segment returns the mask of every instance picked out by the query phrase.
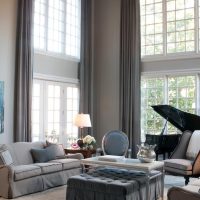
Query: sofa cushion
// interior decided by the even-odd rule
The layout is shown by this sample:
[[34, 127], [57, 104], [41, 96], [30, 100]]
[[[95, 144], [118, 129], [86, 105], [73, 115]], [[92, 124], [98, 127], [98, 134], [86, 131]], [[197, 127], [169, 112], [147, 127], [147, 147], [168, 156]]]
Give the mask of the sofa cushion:
[[56, 158], [55, 154], [54, 153], [53, 149], [47, 148], [43, 149], [39, 149], [33, 148], [32, 150], [31, 148], [31, 153], [34, 161], [35, 163], [39, 163], [48, 162], [50, 160], [52, 160]]
[[33, 164], [40, 167], [41, 168], [41, 172], [42, 174], [46, 174], [59, 171], [62, 171], [62, 165], [61, 163], [50, 162], [46, 163], [39, 163]]
[[192, 170], [182, 170], [170, 167], [165, 167], [165, 172], [170, 172], [171, 174], [178, 175], [176, 174], [183, 175], [192, 175]]
[[184, 159], [167, 159], [169, 160], [165, 160], [164, 163], [165, 167], [169, 167], [181, 170], [188, 171], [192, 170], [192, 167], [193, 161]]
[[32, 164], [34, 163], [30, 150], [33, 148], [43, 149], [44, 147], [44, 143], [42, 142], [18, 142], [16, 143], [6, 144], [14, 162], [14, 165], [27, 165]]
[[46, 141], [47, 147], [46, 148], [51, 150], [52, 153], [53, 151], [54, 156], [59, 159], [59, 158], [63, 158], [65, 156], [65, 152], [62, 144], [59, 144], [51, 143], [48, 141]]
[[74, 159], [58, 159], [54, 160], [48, 162], [52, 163], [51, 162], [61, 163], [62, 165], [62, 169], [65, 170], [76, 168], [80, 168], [81, 167], [81, 163], [80, 160]]
[[186, 153], [186, 158], [189, 159], [194, 160], [199, 152], [200, 150], [199, 142], [200, 140], [200, 130], [195, 130], [197, 131], [194, 131], [190, 139]]
[[41, 168], [37, 166], [33, 165], [21, 165], [17, 166], [12, 166], [12, 170], [14, 171], [14, 180], [17, 181], [32, 177], [36, 176], [41, 175]]
[[6, 145], [1, 145], [0, 148], [0, 165], [6, 165], [7, 166], [13, 164], [13, 160], [11, 155]]

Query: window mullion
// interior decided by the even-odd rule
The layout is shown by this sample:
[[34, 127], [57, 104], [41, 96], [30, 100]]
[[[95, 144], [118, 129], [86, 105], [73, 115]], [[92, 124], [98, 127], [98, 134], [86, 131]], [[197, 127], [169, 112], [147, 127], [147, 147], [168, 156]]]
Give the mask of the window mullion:
[[40, 132], [39, 137], [40, 141], [44, 141], [45, 137], [44, 121], [45, 117], [44, 119], [44, 112], [45, 114], [44, 109], [44, 90], [45, 92], [44, 87], [44, 82], [42, 81], [40, 81], [40, 88], [41, 86], [40, 95]]
[[163, 53], [165, 57], [167, 54], [167, 13], [166, 0], [163, 0]]
[[47, 53], [48, 49], [48, 22], [49, 8], [49, 0], [46, 0], [46, 13], [45, 17], [46, 15], [45, 20], [45, 50]]
[[61, 89], [60, 104], [60, 131], [61, 129], [60, 134], [61, 134], [60, 137], [60, 141], [62, 141], [65, 146], [65, 142], [64, 141], [66, 140], [65, 135], [65, 117], [66, 115], [64, 107], [65, 103], [64, 105], [65, 94], [64, 87], [65, 89], [64, 84], [61, 84]]
[[47, 104], [48, 100], [48, 91], [47, 93], [48, 89], [48, 85], [46, 81], [43, 81], [43, 90], [44, 88], [43, 95], [43, 126], [44, 132], [43, 130], [44, 136], [43, 134], [43, 139], [46, 139], [46, 135], [48, 135], [48, 102]]
[[194, 7], [195, 17], [195, 48], [197, 54], [199, 51], [199, 0], [196, 0], [195, 3]]
[[[168, 76], [166, 76], [168, 75], [164, 76], [164, 103], [167, 105], [169, 105], [168, 90], [169, 89], [168, 86]], [[165, 130], [166, 135], [168, 131], [168, 123], [167, 126]], [[163, 120], [164, 124], [163, 125], [165, 124], [165, 120]]]
[[165, 82], [164, 87], [165, 87], [164, 90], [165, 97], [164, 98], [164, 102], [165, 104], [169, 104], [168, 91], [168, 76], [165, 76], [164, 78]]
[[68, 2], [64, 1], [64, 6], [65, 4], [64, 9], [64, 21], [63, 19], [64, 23], [64, 28], [63, 26], [64, 30], [63, 43], [63, 52], [66, 56], [66, 32], [67, 34], [66, 26], [67, 20], [66, 22], [67, 18], [67, 13], [66, 15], [67, 11], [67, 3]]

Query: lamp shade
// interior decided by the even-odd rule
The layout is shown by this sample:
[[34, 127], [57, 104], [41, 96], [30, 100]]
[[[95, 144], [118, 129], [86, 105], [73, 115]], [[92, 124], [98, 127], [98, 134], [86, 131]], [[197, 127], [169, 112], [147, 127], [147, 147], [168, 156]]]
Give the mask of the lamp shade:
[[89, 114], [77, 114], [75, 118], [74, 124], [78, 127], [82, 128], [85, 127], [91, 127], [91, 123], [90, 116]]

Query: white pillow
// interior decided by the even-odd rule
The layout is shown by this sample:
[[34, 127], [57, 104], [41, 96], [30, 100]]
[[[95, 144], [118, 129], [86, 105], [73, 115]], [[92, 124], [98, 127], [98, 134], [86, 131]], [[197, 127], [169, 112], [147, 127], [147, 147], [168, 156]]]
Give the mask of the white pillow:
[[200, 150], [200, 130], [195, 130], [192, 135], [190, 139], [188, 147], [186, 153], [186, 157], [187, 159], [191, 159], [194, 160], [199, 152]]
[[11, 155], [9, 151], [6, 146], [7, 145], [2, 145], [0, 148], [0, 159], [1, 159], [0, 163], [1, 163], [8, 166], [9, 165], [13, 164], [13, 160]]

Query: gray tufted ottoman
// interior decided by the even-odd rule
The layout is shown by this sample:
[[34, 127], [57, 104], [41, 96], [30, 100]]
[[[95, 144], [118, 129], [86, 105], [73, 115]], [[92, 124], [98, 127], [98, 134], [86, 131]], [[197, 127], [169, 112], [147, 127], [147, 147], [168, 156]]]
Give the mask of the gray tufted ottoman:
[[[92, 172], [88, 172], [88, 173], [75, 176], [69, 178], [67, 185], [67, 192], [66, 199], [69, 200], [146, 200], [146, 186], [147, 178], [143, 172], [112, 168], [100, 168]], [[161, 180], [160, 176], [157, 177], [150, 180], [150, 192], [151, 200], [157, 200], [161, 195]], [[153, 171], [151, 176], [153, 176], [161, 172], [157, 171]]]

